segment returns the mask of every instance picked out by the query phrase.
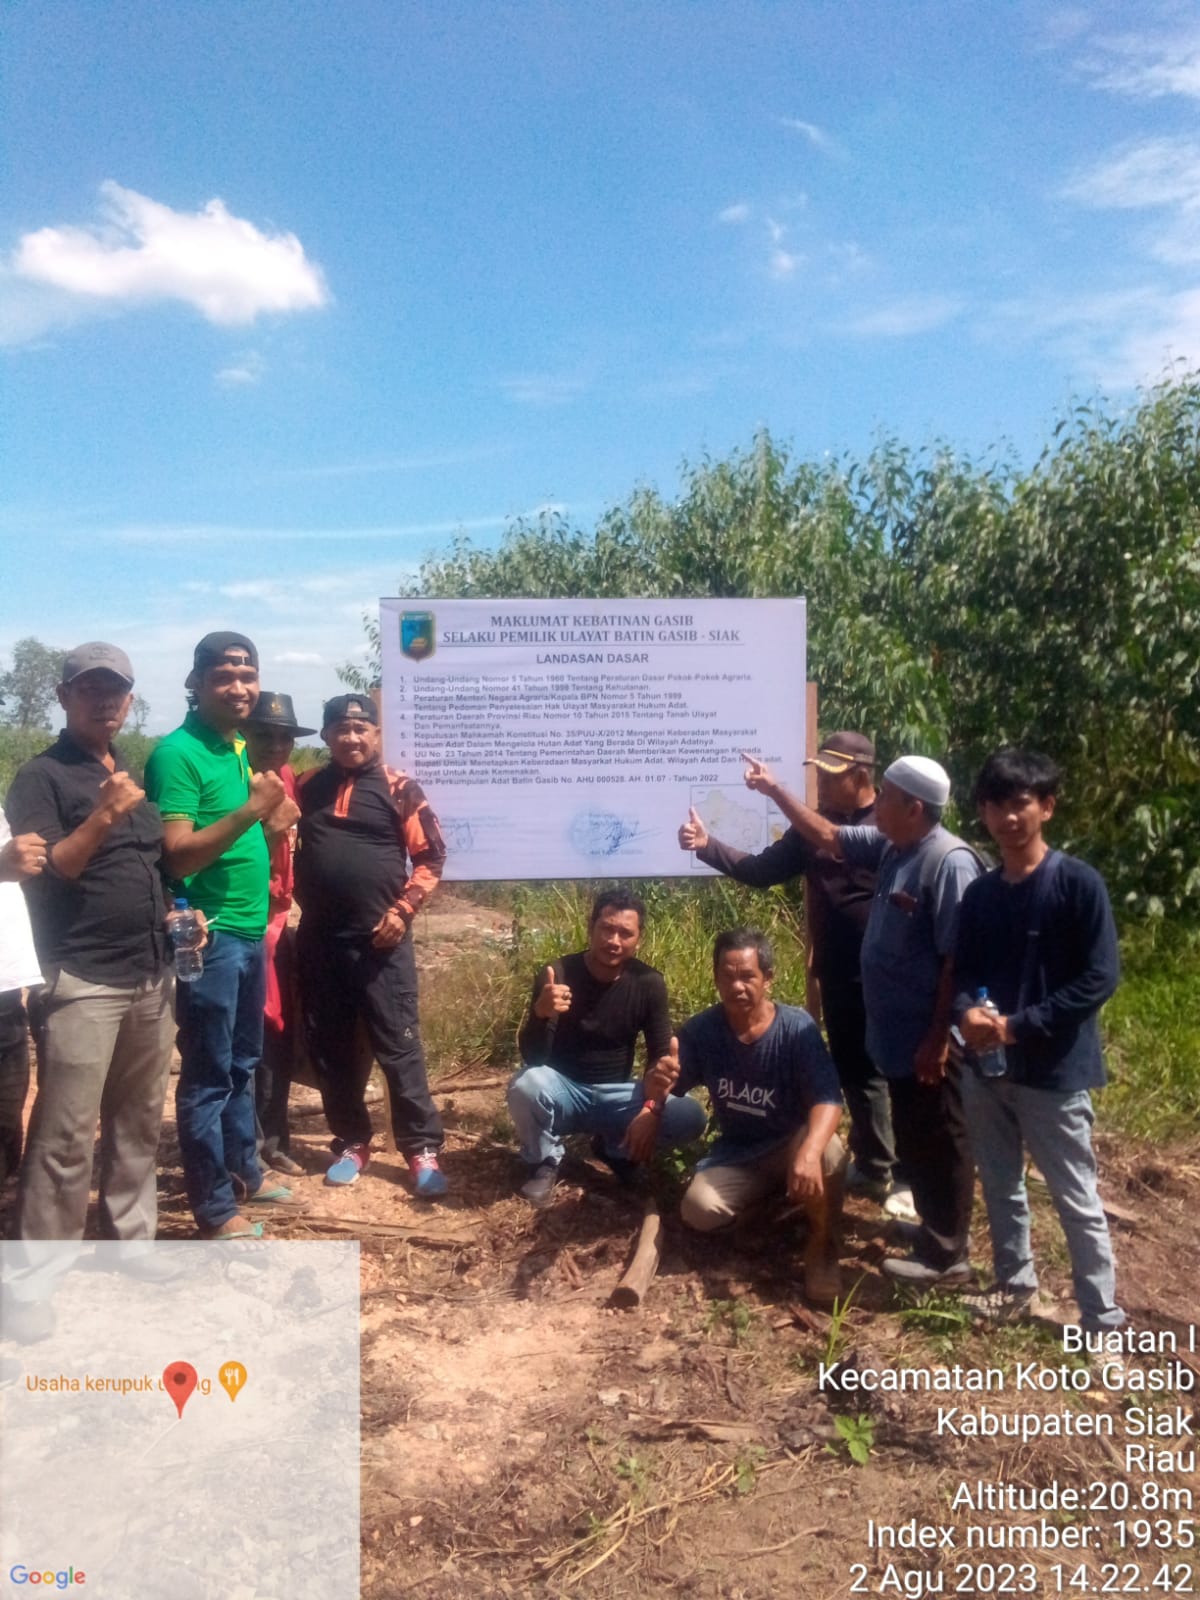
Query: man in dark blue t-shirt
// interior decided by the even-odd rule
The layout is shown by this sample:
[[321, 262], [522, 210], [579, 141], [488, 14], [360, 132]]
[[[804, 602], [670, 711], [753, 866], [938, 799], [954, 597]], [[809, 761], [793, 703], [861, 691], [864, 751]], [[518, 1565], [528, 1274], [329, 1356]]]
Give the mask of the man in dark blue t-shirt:
[[1042, 830], [1054, 813], [1059, 774], [1052, 760], [1033, 752], [1006, 748], [987, 759], [974, 790], [980, 815], [1001, 853], [1002, 865], [969, 885], [962, 899], [955, 963], [956, 1010], [970, 1055], [963, 1077], [964, 1113], [988, 1211], [997, 1284], [986, 1294], [963, 1299], [982, 1320], [1012, 1320], [1026, 1313], [1037, 1290], [1024, 1171], [1026, 1148], [1046, 1180], [1066, 1237], [1082, 1326], [1093, 1331], [1120, 1327], [1126, 1319], [1115, 1298], [1115, 1272], [1108, 1228], [1097, 1187], [1089, 1089], [1105, 1083], [1098, 1025], [1099, 1010], [1116, 988], [1119, 972], [1117, 936], [1104, 882], [1094, 868], [1050, 849]]
[[769, 996], [775, 965], [770, 944], [762, 933], [740, 927], [718, 935], [714, 949], [714, 978], [721, 1003], [691, 1018], [680, 1030], [673, 1054], [658, 1063], [647, 1080], [650, 1094], [668, 1084], [676, 1096], [702, 1084], [710, 1095], [720, 1136], [700, 1164], [681, 1204], [684, 1223], [706, 1232], [728, 1225], [753, 1202], [781, 1189], [808, 1214], [810, 1232], [805, 1257], [805, 1295], [821, 1304], [831, 1304], [841, 1290], [836, 1249], [846, 1157], [836, 1132], [843, 1106], [836, 1072], [814, 1020], [800, 1008], [776, 1004]]

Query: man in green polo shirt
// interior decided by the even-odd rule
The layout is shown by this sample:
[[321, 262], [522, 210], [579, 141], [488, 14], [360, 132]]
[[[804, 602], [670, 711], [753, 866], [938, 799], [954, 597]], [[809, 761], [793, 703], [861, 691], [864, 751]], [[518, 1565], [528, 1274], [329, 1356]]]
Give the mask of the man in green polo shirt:
[[261, 1054], [265, 979], [263, 945], [268, 910], [269, 838], [291, 825], [299, 814], [276, 773], [251, 773], [241, 729], [258, 700], [258, 654], [250, 640], [236, 632], [217, 632], [199, 641], [187, 685], [191, 707], [183, 725], [160, 741], [146, 767], [147, 796], [160, 807], [164, 829], [163, 862], [174, 884], [208, 918], [210, 937], [200, 978], [177, 986], [176, 1009], [181, 1065], [176, 1101], [178, 1135], [189, 1201], [203, 1237], [259, 1236], [261, 1227], [239, 1211], [239, 1203], [286, 1199], [290, 1192], [265, 1178], [257, 1158], [253, 1074]]

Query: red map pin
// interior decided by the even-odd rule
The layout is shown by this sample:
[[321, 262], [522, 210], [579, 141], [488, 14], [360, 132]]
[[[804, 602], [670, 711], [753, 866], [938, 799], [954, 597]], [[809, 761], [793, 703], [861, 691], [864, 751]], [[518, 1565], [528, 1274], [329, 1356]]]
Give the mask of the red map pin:
[[178, 1414], [181, 1420], [184, 1406], [197, 1386], [197, 1373], [192, 1365], [184, 1361], [176, 1361], [169, 1364], [163, 1371], [162, 1380], [171, 1398], [176, 1405]]

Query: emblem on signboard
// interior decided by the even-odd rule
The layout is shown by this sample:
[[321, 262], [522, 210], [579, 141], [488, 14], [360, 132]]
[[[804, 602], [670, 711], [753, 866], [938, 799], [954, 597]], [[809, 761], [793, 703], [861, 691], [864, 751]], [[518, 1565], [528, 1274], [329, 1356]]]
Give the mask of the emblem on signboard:
[[435, 649], [435, 618], [432, 612], [406, 612], [400, 615], [400, 641], [402, 653], [417, 662], [432, 656]]

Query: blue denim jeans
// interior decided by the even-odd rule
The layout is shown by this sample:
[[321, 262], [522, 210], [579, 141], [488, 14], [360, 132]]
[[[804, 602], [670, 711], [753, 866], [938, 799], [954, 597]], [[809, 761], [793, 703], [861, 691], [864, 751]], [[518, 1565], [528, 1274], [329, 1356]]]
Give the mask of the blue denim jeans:
[[216, 931], [204, 951], [204, 969], [198, 981], [175, 985], [181, 1070], [176, 1097], [178, 1135], [189, 1202], [199, 1226], [215, 1230], [238, 1213], [234, 1176], [253, 1194], [264, 1180], [256, 1152], [254, 1070], [262, 1052], [265, 975], [263, 943]]
[[997, 1283], [1009, 1290], [1037, 1290], [1037, 1280], [1031, 1248], [1029, 1207], [1025, 1181], [1025, 1149], [1043, 1175], [1065, 1234], [1082, 1327], [1091, 1331], [1118, 1328], [1127, 1320], [1115, 1299], [1115, 1267], [1108, 1227], [1097, 1189], [1097, 1169], [1091, 1138], [1094, 1115], [1088, 1091], [1061, 1093], [1015, 1084], [1006, 1078], [984, 1080], [968, 1068], [962, 1075], [964, 1109], [972, 1148], [986, 1203]]
[[[549, 1066], [530, 1066], [515, 1074], [507, 1089], [508, 1106], [519, 1138], [522, 1158], [533, 1167], [547, 1161], [560, 1162], [564, 1151], [563, 1138], [568, 1134], [585, 1133], [602, 1138], [607, 1155], [622, 1156], [621, 1145], [630, 1122], [642, 1107], [644, 1096], [641, 1080], [589, 1085], [578, 1083]], [[658, 1145], [668, 1148], [688, 1143], [701, 1135], [708, 1121], [705, 1109], [689, 1096], [668, 1096], [659, 1123]]]

